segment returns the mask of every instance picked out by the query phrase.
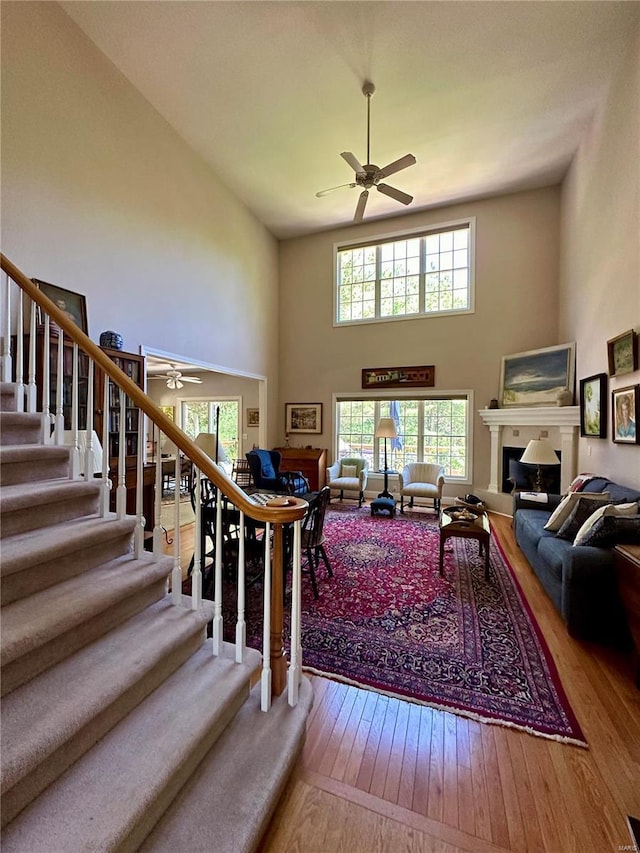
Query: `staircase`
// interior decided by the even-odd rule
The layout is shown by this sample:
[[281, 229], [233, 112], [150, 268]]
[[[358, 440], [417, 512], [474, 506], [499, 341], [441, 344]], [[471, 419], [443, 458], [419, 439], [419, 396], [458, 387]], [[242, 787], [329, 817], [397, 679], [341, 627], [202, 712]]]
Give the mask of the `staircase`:
[[2, 703], [2, 853], [77, 853], [81, 851], [252, 851], [258, 845], [301, 748], [313, 695], [307, 678], [301, 680], [298, 705], [289, 707], [285, 693], [274, 701], [268, 714], [260, 710], [260, 683], [252, 688], [262, 662], [259, 653], [247, 648], [242, 664], [236, 663], [229, 645], [215, 658], [205, 629], [214, 612], [208, 601], [197, 611], [185, 596], [182, 607], [172, 606], [165, 587], [173, 561], [146, 554], [136, 560], [131, 544], [136, 519], [99, 514], [101, 481], [69, 480], [69, 448], [40, 444], [41, 415], [17, 413], [14, 385], [0, 383], [0, 444]]

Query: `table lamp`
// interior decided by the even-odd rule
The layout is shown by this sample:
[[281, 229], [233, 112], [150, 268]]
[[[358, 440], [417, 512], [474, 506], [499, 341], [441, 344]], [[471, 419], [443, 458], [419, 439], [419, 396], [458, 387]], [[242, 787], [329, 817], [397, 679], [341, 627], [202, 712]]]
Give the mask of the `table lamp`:
[[387, 440], [395, 438], [398, 436], [397, 428], [394, 419], [390, 417], [381, 417], [375, 430], [375, 437], [384, 439], [384, 487], [383, 492], [378, 495], [378, 497], [392, 498], [393, 497], [388, 490], [388, 475], [387, 452]]
[[533, 464], [537, 466], [537, 470], [535, 484], [535, 490], [539, 492], [542, 490], [541, 469], [541, 465], [555, 465], [560, 464], [560, 460], [557, 455], [550, 442], [546, 439], [534, 439], [529, 442], [522, 456], [519, 461], [526, 464]]

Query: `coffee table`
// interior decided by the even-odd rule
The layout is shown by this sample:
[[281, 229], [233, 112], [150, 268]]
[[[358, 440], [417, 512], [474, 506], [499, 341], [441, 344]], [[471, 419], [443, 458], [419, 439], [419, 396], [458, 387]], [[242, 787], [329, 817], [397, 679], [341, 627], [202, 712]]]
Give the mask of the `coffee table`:
[[488, 517], [485, 512], [476, 512], [460, 506], [444, 509], [441, 514], [440, 524], [439, 573], [444, 576], [444, 544], [448, 538], [455, 537], [475, 539], [479, 542], [479, 553], [485, 557], [485, 580], [489, 581], [490, 571], [490, 543], [491, 529]]

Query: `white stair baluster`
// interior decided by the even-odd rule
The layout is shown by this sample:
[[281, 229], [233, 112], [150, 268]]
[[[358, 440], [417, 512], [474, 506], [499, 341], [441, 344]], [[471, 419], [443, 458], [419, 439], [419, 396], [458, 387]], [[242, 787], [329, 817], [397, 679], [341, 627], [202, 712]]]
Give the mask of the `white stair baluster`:
[[110, 495], [112, 484], [109, 475], [109, 457], [110, 453], [109, 438], [109, 424], [108, 420], [109, 416], [110, 380], [109, 376], [105, 372], [104, 377], [104, 383], [102, 407], [103, 418], [102, 439], [102, 445], [103, 449], [102, 458], [102, 477], [103, 485], [102, 498], [100, 504], [100, 514], [103, 518], [110, 512]]
[[217, 656], [221, 654], [223, 647], [223, 632], [222, 599], [223, 594], [222, 585], [222, 565], [223, 551], [222, 528], [222, 494], [216, 487], [216, 519], [214, 553], [214, 616], [212, 624], [213, 654]]
[[126, 500], [127, 496], [126, 481], [126, 446], [125, 423], [125, 391], [120, 387], [119, 392], [118, 431], [118, 483], [116, 493], [116, 509], [117, 517], [121, 520], [126, 514]]
[[261, 676], [261, 710], [267, 712], [271, 706], [271, 671], [270, 662], [271, 602], [271, 564], [270, 541], [270, 531], [271, 525], [267, 521], [264, 536], [265, 541], [264, 564], [263, 601], [263, 664]]
[[291, 658], [288, 673], [288, 704], [293, 707], [298, 704], [298, 696], [302, 670], [301, 625], [301, 521], [295, 521], [294, 525], [291, 606]]
[[161, 522], [161, 510], [163, 485], [162, 464], [160, 449], [161, 432], [158, 426], [153, 423], [153, 436], [155, 440], [155, 510], [154, 514], [155, 518], [155, 522], [153, 532], [153, 555], [159, 558], [163, 553], [162, 549], [163, 529]]
[[245, 517], [244, 512], [240, 511], [239, 528], [238, 566], [237, 585], [237, 619], [236, 626], [235, 659], [237, 663], [242, 663], [246, 646], [245, 596]]
[[16, 383], [17, 405], [17, 412], [25, 412], [25, 395], [26, 389], [24, 383], [24, 301], [25, 295], [20, 288], [17, 303], [18, 311], [16, 335]]
[[94, 445], [93, 434], [94, 393], [94, 376], [93, 363], [87, 356], [88, 365], [87, 401], [86, 408], [86, 443], [84, 451], [84, 476], [86, 481], [92, 481], [95, 469], [95, 462], [97, 449]]
[[64, 363], [64, 333], [60, 327], [57, 342], [56, 390], [56, 403], [54, 431], [54, 443], [59, 446], [64, 445], [64, 416], [63, 399], [64, 381], [63, 377]]
[[50, 318], [48, 314], [44, 318], [44, 335], [42, 375], [42, 443], [47, 444], [51, 443], [51, 426], [50, 403]]
[[[1, 373], [1, 378], [3, 382], [12, 382], [12, 376], [11, 335], [11, 282], [7, 273], [3, 273], [3, 298], [4, 324], [2, 340]], [[20, 340], [19, 334], [16, 339], [19, 344]]]
[[26, 395], [27, 408], [27, 412], [34, 414], [37, 410], [36, 362], [36, 311], [37, 307], [36, 303], [30, 300], [30, 327], [29, 350], [28, 373], [27, 396]]
[[80, 461], [80, 455], [78, 431], [79, 425], [78, 421], [79, 417], [79, 402], [78, 398], [79, 382], [78, 355], [78, 346], [74, 341], [73, 348], [72, 371], [72, 387], [71, 422], [71, 443], [72, 449], [71, 456], [70, 475], [71, 479], [77, 479], [80, 475], [81, 466]]
[[137, 453], [136, 460], [136, 512], [137, 522], [134, 543], [134, 553], [136, 558], [140, 558], [144, 550], [144, 537], [146, 521], [143, 510], [143, 501], [144, 455], [143, 451], [144, 443], [144, 416], [142, 411], [138, 408], [135, 409], [138, 421]]

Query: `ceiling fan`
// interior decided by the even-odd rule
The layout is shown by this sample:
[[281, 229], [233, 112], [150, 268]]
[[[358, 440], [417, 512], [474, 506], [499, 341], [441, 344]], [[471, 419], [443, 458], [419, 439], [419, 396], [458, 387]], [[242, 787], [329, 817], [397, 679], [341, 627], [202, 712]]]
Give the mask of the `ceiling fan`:
[[180, 371], [176, 370], [175, 365], [171, 365], [171, 369], [164, 374], [156, 374], [160, 378], [166, 378], [167, 389], [174, 390], [182, 388], [185, 382], [200, 384], [202, 383], [202, 378], [185, 376]]
[[374, 84], [366, 80], [361, 90], [367, 99], [367, 163], [363, 166], [351, 152], [342, 152], [341, 156], [353, 169], [355, 173], [355, 181], [327, 189], [316, 193], [316, 197], [322, 197], [338, 189], [346, 187], [354, 188], [358, 186], [363, 188], [358, 201], [353, 222], [362, 221], [370, 190], [373, 186], [379, 191], [403, 204], [408, 205], [413, 201], [413, 197], [396, 188], [379, 181], [416, 163], [415, 155], [408, 154], [382, 168], [370, 162], [370, 102], [375, 89]]

